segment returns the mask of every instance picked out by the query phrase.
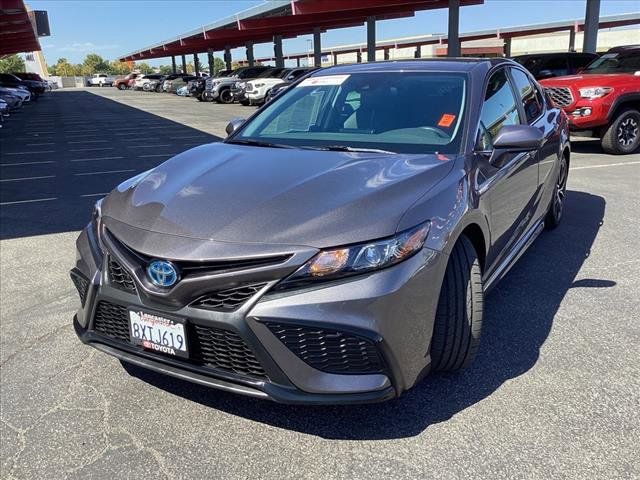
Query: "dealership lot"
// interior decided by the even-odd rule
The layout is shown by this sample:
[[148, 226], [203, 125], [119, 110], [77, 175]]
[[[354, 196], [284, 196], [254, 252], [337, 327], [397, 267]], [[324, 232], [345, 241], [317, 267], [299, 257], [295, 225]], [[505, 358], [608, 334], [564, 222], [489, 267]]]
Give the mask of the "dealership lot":
[[215, 391], [127, 366], [78, 342], [70, 322], [79, 300], [67, 273], [74, 263], [74, 238], [89, 218], [93, 203], [118, 183], [190, 147], [219, 139], [229, 119], [249, 115], [255, 109], [236, 105], [205, 104], [186, 97], [106, 89], [55, 91], [19, 114], [1, 132], [0, 192], [1, 380], [0, 466], [3, 478], [132, 478], [151, 474], [159, 478], [629, 478], [640, 476], [637, 448], [640, 443], [640, 329], [637, 322], [640, 305], [640, 261], [633, 255], [638, 249], [640, 154], [617, 157], [602, 154], [597, 141], [579, 140], [574, 143], [564, 224], [557, 230], [542, 235], [487, 300], [483, 345], [473, 366], [461, 374], [432, 376], [401, 398], [384, 404], [350, 407], [290, 407]]

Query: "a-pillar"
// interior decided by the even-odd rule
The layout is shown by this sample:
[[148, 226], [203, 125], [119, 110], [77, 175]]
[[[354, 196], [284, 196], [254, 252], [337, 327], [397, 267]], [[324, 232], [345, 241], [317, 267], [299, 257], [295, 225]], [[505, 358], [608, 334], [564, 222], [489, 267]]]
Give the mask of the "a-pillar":
[[585, 15], [583, 47], [583, 52], [590, 53], [596, 53], [597, 47], [597, 40], [599, 24], [600, 0], [587, 0]]
[[459, 34], [459, 14], [460, 0], [449, 0], [448, 19], [448, 38], [447, 57], [459, 57], [461, 54], [461, 48]]
[[313, 31], [313, 38], [314, 60], [314, 67], [321, 67], [322, 60], [321, 47], [321, 35], [320, 28], [316, 27]]
[[245, 44], [247, 63], [248, 61], [248, 66], [253, 67], [255, 61], [254, 57], [253, 42], [249, 41], [248, 40]]
[[275, 35], [273, 38], [274, 46], [275, 66], [279, 68], [284, 67], [284, 61], [282, 45], [282, 35]]
[[229, 47], [225, 47], [224, 54], [225, 69], [230, 70], [232, 69], [232, 59], [231, 52]]
[[367, 61], [371, 62], [375, 61], [376, 57], [376, 24], [375, 17], [367, 17], [366, 21], [367, 35]]

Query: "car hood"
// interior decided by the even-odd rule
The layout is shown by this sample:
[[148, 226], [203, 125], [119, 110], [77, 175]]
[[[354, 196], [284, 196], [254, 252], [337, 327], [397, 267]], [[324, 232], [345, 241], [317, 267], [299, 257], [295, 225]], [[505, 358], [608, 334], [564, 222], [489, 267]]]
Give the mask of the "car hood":
[[633, 78], [640, 82], [640, 77], [635, 76], [632, 74], [619, 74], [596, 74], [576, 75], [557, 77], [541, 80], [539, 83], [545, 87], [557, 87], [561, 86], [581, 88], [586, 87], [609, 86], [614, 87], [623, 84], [628, 84]]
[[101, 207], [106, 226], [110, 219], [147, 231], [220, 242], [280, 244], [307, 246], [320, 248], [376, 239], [394, 234], [402, 214], [420, 197], [444, 177], [453, 168], [454, 158], [441, 155], [416, 155], [318, 151], [244, 146], [221, 143], [215, 143], [194, 148], [175, 157], [155, 168], [123, 183], [107, 196]]

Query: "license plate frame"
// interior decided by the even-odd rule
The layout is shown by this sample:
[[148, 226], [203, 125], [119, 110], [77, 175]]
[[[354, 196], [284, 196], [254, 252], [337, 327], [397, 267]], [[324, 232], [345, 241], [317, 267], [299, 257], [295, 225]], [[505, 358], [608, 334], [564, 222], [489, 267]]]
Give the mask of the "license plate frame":
[[[128, 306], [128, 323], [131, 343], [147, 351], [166, 354], [175, 357], [189, 358], [189, 351], [186, 324], [186, 320], [162, 313], [155, 312], [134, 306]], [[180, 343], [178, 335], [182, 336], [182, 343]], [[138, 329], [134, 328], [137, 323]]]

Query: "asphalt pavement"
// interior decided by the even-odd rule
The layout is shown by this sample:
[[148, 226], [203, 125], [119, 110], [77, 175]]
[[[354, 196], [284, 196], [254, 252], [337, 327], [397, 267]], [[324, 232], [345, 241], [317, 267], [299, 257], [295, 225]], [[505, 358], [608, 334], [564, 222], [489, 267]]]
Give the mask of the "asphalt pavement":
[[559, 229], [543, 234], [487, 299], [481, 351], [472, 366], [459, 374], [433, 375], [399, 399], [381, 404], [344, 407], [292, 407], [216, 391], [131, 367], [78, 342], [71, 319], [80, 301], [67, 274], [75, 259], [74, 242], [79, 230], [88, 222], [93, 203], [121, 181], [191, 147], [220, 138], [229, 119], [251, 115], [253, 107], [202, 103], [173, 95], [94, 88], [57, 90], [12, 116], [0, 131], [0, 475], [4, 479], [224, 478], [369, 479], [377, 478], [444, 479], [632, 479], [640, 477], [640, 298], [640, 212], [640, 154], [619, 157], [602, 154], [597, 140], [576, 140], [573, 145], [565, 217]]

